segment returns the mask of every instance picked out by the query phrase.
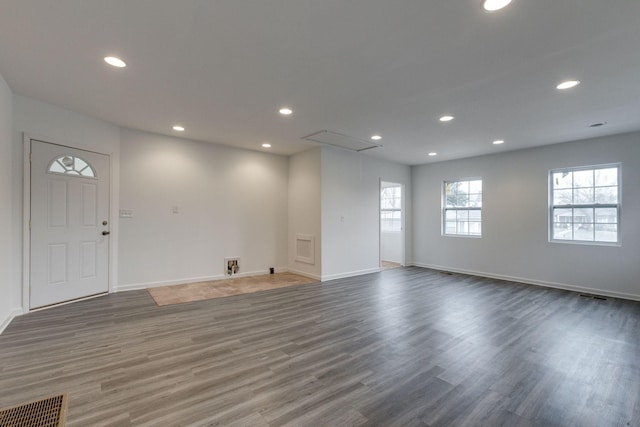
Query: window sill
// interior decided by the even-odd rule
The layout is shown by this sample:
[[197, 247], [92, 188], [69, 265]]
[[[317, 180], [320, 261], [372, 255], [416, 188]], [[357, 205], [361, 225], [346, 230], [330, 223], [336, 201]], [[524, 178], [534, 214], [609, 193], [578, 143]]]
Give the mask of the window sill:
[[569, 240], [565, 240], [549, 239], [548, 242], [551, 243], [563, 244], [576, 245], [597, 246], [614, 247], [620, 247], [623, 245], [619, 242], [605, 242], [589, 241]]

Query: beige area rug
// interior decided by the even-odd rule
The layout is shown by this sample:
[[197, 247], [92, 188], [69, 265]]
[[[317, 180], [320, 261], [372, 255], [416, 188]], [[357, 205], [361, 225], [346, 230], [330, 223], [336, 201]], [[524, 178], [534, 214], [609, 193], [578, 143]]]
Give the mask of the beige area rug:
[[388, 261], [384, 261], [384, 259], [381, 263], [381, 269], [384, 270], [397, 268], [401, 267], [401, 264], [399, 263]]
[[264, 275], [230, 279], [202, 282], [187, 284], [166, 286], [153, 288], [149, 288], [148, 291], [158, 306], [162, 306], [203, 300], [257, 292], [267, 290], [311, 283], [316, 282], [316, 280], [303, 276], [290, 273], [278, 273]]

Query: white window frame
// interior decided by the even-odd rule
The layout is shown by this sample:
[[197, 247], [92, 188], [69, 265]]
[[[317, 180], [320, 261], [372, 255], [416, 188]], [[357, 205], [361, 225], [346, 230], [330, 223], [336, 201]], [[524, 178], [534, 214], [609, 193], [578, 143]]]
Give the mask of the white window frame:
[[402, 206], [403, 200], [402, 201], [403, 195], [403, 187], [401, 184], [399, 184], [388, 187], [391, 188], [400, 188], [400, 208], [383, 208], [382, 206], [383, 202], [382, 191], [381, 189], [380, 204], [380, 220], [382, 225], [383, 221], [382, 214], [384, 212], [395, 213], [399, 213], [400, 217], [398, 218], [399, 222], [399, 229], [397, 230], [386, 229], [381, 225], [381, 232], [386, 233], [401, 233], [403, 230]]
[[[571, 167], [553, 169], [549, 171], [549, 198], [548, 221], [548, 238], [549, 242], [556, 243], [586, 245], [609, 246], [621, 246], [621, 223], [622, 213], [621, 195], [622, 167], [621, 163], [612, 163], [607, 164]], [[590, 171], [595, 171], [599, 169], [610, 169], [617, 168], [617, 203], [597, 203], [581, 204], [575, 203], [560, 205], [554, 205], [554, 184], [553, 177], [554, 173]], [[594, 235], [594, 240], [576, 240], [573, 235], [571, 239], [560, 239], [554, 238], [554, 209], [595, 209], [602, 208], [616, 209], [616, 216], [617, 236], [615, 242], [598, 240], [595, 240], [595, 232]], [[594, 189], [598, 188], [594, 182], [592, 187], [584, 187]], [[573, 190], [580, 187], [572, 187], [570, 188]]]
[[[442, 224], [441, 231], [442, 236], [473, 238], [482, 238], [482, 202], [484, 190], [484, 183], [482, 177], [472, 177], [470, 178], [465, 178], [448, 180], [442, 181], [441, 192], [442, 201], [441, 199], [442, 209], [441, 220]], [[470, 182], [473, 181], [481, 181], [482, 189], [480, 193], [480, 207], [474, 207], [468, 206], [462, 207], [447, 207], [447, 192], [446, 190], [447, 184], [463, 182]], [[447, 212], [453, 212], [451, 211], [460, 212], [465, 211], [469, 212], [474, 211], [480, 212], [480, 232], [473, 234], [469, 232], [465, 233], [461, 233], [457, 232], [457, 226], [455, 233], [448, 232], [446, 227], [447, 223], [446, 216], [447, 218]]]

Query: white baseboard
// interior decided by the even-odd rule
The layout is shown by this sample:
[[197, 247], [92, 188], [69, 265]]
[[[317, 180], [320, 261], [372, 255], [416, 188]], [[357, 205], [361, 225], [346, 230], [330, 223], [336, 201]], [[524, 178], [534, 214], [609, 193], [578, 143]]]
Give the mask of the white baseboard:
[[615, 298], [625, 299], [629, 300], [640, 301], [640, 295], [630, 294], [600, 289], [584, 287], [561, 283], [545, 281], [520, 277], [503, 275], [448, 267], [429, 264], [417, 263], [413, 263], [413, 266], [432, 269], [442, 271], [446, 271], [476, 276], [516, 282], [538, 286], [559, 289], [563, 290], [593, 294]]
[[18, 316], [23, 314], [23, 310], [20, 308], [15, 308], [8, 313], [5, 318], [0, 324], [0, 335], [7, 328], [14, 318]]
[[325, 281], [338, 279], [356, 276], [373, 273], [379, 272], [382, 270], [378, 267], [374, 268], [362, 270], [343, 273], [334, 274], [330, 275], [323, 275], [320, 281]]
[[275, 270], [278, 272], [288, 272], [302, 276], [309, 278], [314, 280], [321, 281], [321, 277], [317, 275], [302, 271], [301, 271], [294, 269], [289, 268], [287, 269], [279, 270], [281, 271]]
[[[232, 276], [222, 275], [208, 276], [179, 279], [163, 281], [138, 283], [119, 285], [114, 288], [114, 292], [119, 292], [137, 290], [158, 287], [174, 285], [196, 283], [201, 282], [222, 280], [236, 278], [257, 276], [262, 275], [269, 274], [270, 270], [261, 270], [263, 271], [258, 271], [239, 273]], [[275, 267], [276, 272], [284, 272], [291, 271], [284, 267]]]

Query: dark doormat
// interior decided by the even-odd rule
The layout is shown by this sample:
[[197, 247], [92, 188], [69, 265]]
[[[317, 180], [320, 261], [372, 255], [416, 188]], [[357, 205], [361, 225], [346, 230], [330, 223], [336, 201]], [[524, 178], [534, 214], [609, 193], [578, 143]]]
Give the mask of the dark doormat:
[[67, 397], [66, 393], [7, 408], [0, 409], [0, 426], [23, 427], [61, 427], [65, 426], [66, 419]]

